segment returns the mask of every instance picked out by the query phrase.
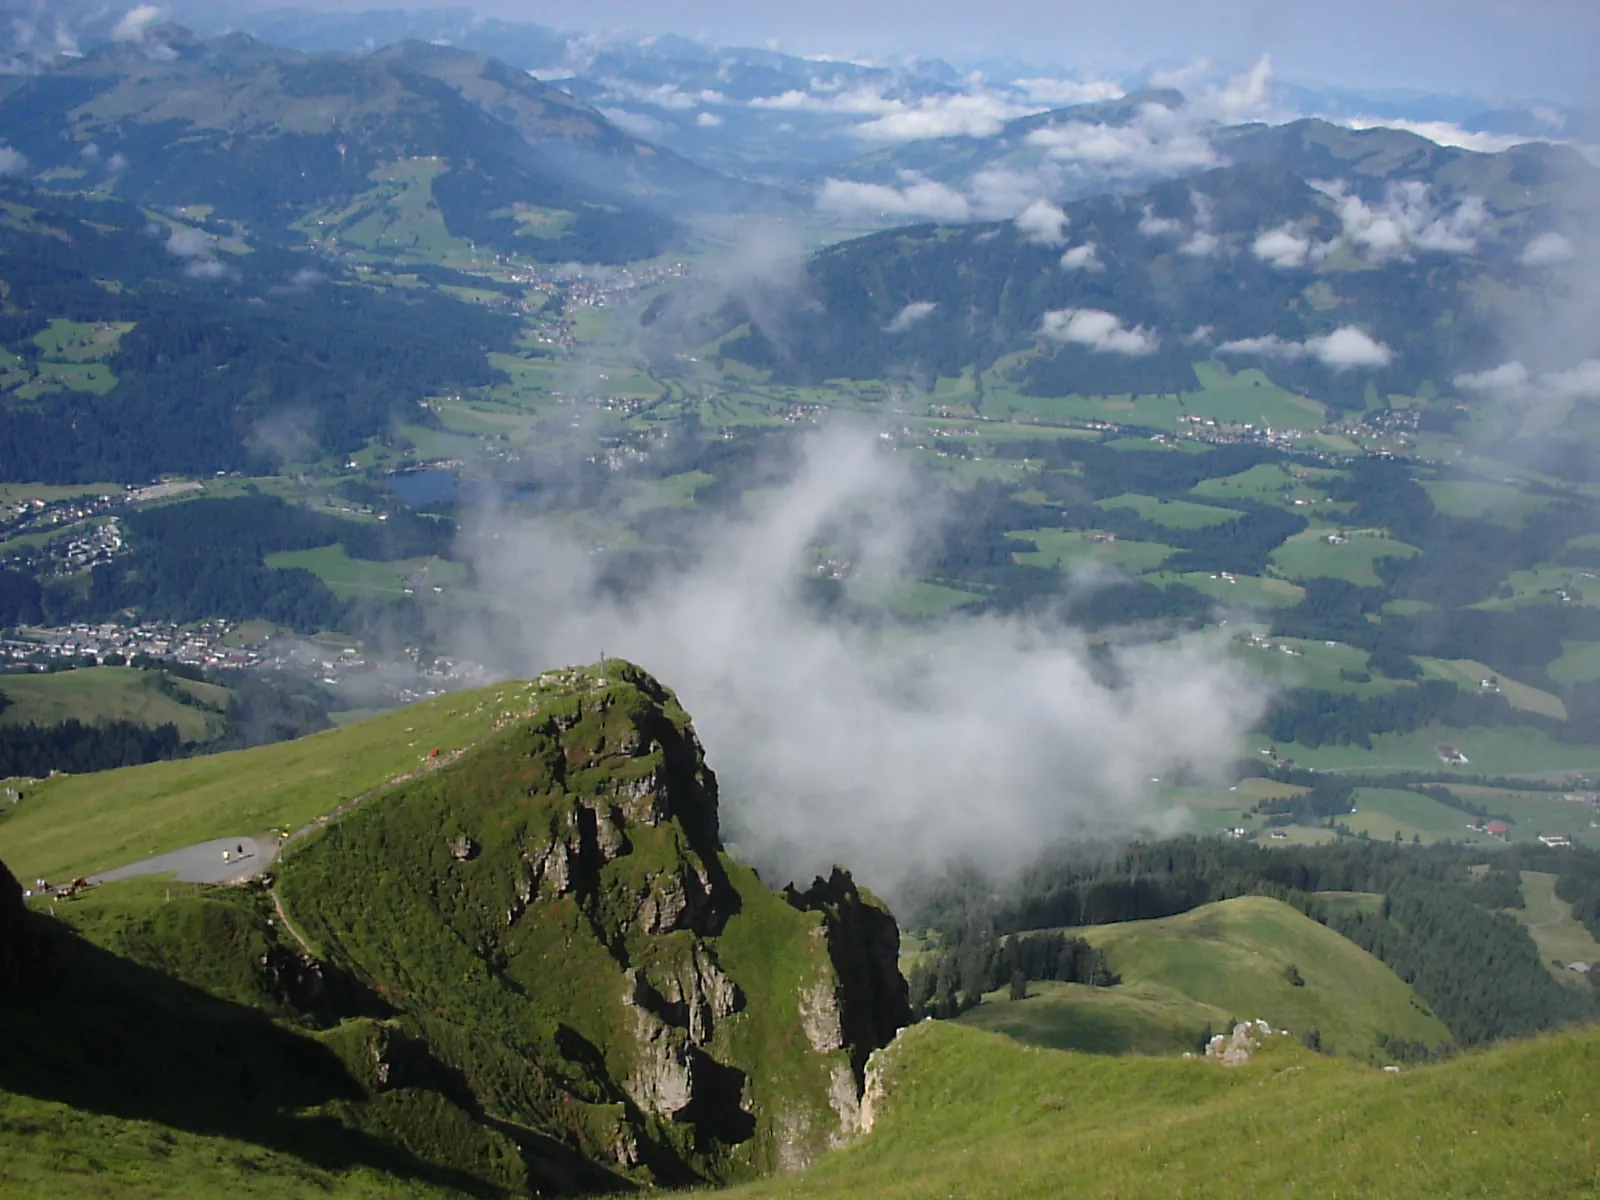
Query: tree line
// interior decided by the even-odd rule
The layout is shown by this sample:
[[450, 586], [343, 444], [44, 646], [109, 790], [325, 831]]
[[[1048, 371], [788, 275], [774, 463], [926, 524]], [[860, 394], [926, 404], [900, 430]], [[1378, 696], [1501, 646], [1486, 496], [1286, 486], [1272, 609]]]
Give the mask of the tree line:
[[914, 1020], [926, 1016], [949, 1018], [977, 1005], [985, 993], [1008, 986], [1014, 999], [1024, 998], [1027, 982], [1047, 980], [1110, 987], [1121, 980], [1110, 968], [1104, 953], [1082, 938], [1055, 932], [999, 937], [992, 928], [959, 933], [939, 948], [924, 953], [914, 964], [908, 978], [909, 996]]
[[[1282, 899], [1371, 952], [1407, 981], [1464, 1045], [1521, 1035], [1600, 1015], [1595, 995], [1552, 978], [1526, 929], [1501, 910], [1522, 904], [1517, 867], [1535, 864], [1550, 870], [1543, 849], [1505, 851], [1483, 871], [1484, 849], [1452, 846], [1397, 846], [1381, 842], [1343, 841], [1329, 845], [1272, 847], [1193, 837], [1160, 842], [1078, 846], [1046, 855], [1003, 888], [971, 869], [955, 870], [935, 882], [920, 884], [907, 898], [907, 928], [928, 930], [957, 944], [968, 930], [994, 929], [996, 936], [1172, 916], [1215, 901], [1258, 893]], [[1600, 922], [1600, 867], [1587, 866], [1592, 875], [1570, 870], [1563, 885], [1591, 923]], [[1385, 897], [1378, 913], [1343, 912], [1317, 900], [1316, 892], [1373, 892]]]

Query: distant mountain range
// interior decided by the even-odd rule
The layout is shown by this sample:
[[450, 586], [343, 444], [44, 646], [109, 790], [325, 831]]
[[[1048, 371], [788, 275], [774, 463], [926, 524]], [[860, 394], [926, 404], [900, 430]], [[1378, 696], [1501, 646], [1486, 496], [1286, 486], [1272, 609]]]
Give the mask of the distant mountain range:
[[493, 59], [419, 43], [403, 43], [371, 56], [309, 56], [236, 33], [206, 41], [177, 26], [154, 26], [134, 41], [112, 41], [39, 75], [13, 76], [0, 101], [0, 125], [32, 175], [53, 185], [97, 189], [145, 204], [206, 208], [219, 218], [248, 223], [253, 235], [270, 236], [301, 220], [358, 219], [375, 205], [394, 202], [395, 163], [409, 163], [403, 185], [427, 194], [418, 200], [451, 237], [540, 260], [618, 262], [657, 255], [677, 236], [674, 213], [761, 205], [763, 190], [720, 176], [630, 135], [575, 99]]
[[1494, 156], [1455, 150], [1394, 129], [1358, 132], [1307, 120], [1288, 126], [1232, 128], [1218, 138], [1234, 164], [1132, 192], [1102, 194], [1058, 208], [1040, 201], [1010, 221], [903, 228], [833, 246], [814, 257], [808, 275], [809, 300], [779, 317], [729, 306], [720, 350], [791, 381], [902, 376], [922, 382], [998, 366], [1024, 392], [1047, 395], [1183, 392], [1197, 387], [1193, 364], [1218, 357], [1263, 368], [1284, 388], [1359, 409], [1370, 395], [1447, 392], [1455, 375], [1505, 362], [1508, 330], [1561, 293], [1546, 286], [1565, 265], [1531, 248], [1563, 249], [1594, 219], [1597, 172], [1581, 155], [1565, 147], [1531, 143]]

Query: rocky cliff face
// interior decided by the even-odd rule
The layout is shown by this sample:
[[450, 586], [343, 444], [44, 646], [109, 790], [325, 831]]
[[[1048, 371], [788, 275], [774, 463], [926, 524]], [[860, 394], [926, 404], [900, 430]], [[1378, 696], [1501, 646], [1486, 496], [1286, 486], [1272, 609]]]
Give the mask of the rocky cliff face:
[[[894, 920], [840, 871], [803, 892], [774, 893], [724, 853], [719, 840], [717, 785], [690, 722], [671, 692], [637, 667], [610, 660], [598, 667], [550, 674], [526, 688], [526, 706], [495, 738], [460, 761], [374, 800], [281, 862], [278, 893], [292, 919], [337, 968], [354, 974], [393, 1007], [392, 1020], [446, 1069], [459, 1072], [487, 1117], [552, 1138], [625, 1179], [670, 1183], [724, 1179], [802, 1164], [859, 1132], [864, 1063], [907, 1017]], [[533, 1177], [549, 1190], [562, 1180], [539, 1169], [538, 1138], [524, 1146]]]

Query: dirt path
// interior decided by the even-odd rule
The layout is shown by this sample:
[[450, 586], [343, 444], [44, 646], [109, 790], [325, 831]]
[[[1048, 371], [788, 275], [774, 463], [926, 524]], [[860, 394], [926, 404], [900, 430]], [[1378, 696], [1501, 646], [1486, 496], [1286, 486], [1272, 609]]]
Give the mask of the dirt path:
[[287, 931], [299, 945], [306, 956], [310, 958], [317, 957], [308, 942], [295, 927], [288, 917], [279, 896], [275, 889], [269, 889], [269, 894], [278, 919], [282, 924], [282, 928]]
[[426, 760], [422, 765], [411, 771], [400, 774], [354, 797], [296, 830], [287, 837], [280, 839], [284, 845], [291, 844], [307, 835], [324, 828], [332, 821], [349, 813], [371, 798], [398, 786], [429, 774], [457, 761], [471, 747], [463, 747]]

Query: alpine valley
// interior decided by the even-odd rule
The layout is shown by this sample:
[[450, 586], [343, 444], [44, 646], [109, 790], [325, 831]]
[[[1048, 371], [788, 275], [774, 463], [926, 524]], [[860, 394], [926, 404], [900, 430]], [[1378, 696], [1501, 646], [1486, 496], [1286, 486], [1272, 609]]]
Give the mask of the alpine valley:
[[509, 1197], [655, 1191], [727, 1196], [1594, 1196], [1600, 976], [1600, 163], [1594, 115], [1575, 102], [1285, 82], [1270, 62], [1088, 74], [1004, 58], [815, 57], [680, 37], [591, 34], [458, 9], [334, 10], [9, 2], [0, 26], [0, 1195], [24, 1197]]

